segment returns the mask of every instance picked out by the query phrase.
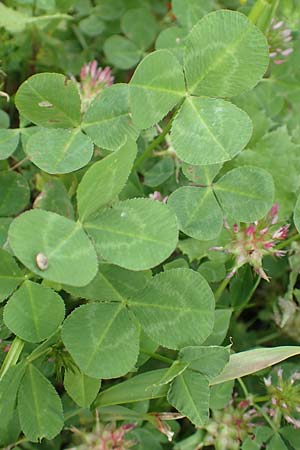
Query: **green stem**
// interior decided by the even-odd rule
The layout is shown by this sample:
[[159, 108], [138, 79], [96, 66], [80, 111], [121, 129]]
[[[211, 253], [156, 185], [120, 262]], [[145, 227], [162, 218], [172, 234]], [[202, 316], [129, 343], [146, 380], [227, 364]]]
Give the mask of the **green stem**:
[[15, 365], [17, 362], [23, 349], [24, 345], [24, 341], [17, 337], [15, 337], [10, 348], [9, 352], [8, 352], [0, 370], [0, 381], [1, 381], [5, 374], [11, 366]]
[[164, 362], [168, 364], [173, 364], [174, 362], [174, 360], [170, 358], [164, 356], [157, 353], [148, 352], [148, 351], [142, 348], [140, 350], [141, 352], [146, 354], [150, 356], [151, 356], [151, 358]]
[[217, 289], [214, 294], [215, 296], [215, 300], [217, 303], [230, 281], [230, 278], [225, 278], [222, 282]]
[[263, 344], [264, 343], [268, 342], [281, 336], [283, 334], [281, 333], [277, 331], [277, 332], [272, 333], [266, 336], [261, 337], [261, 338], [256, 340], [256, 344], [259, 345]]
[[171, 128], [174, 119], [184, 100], [183, 98], [182, 100], [176, 109], [176, 110], [173, 115], [169, 121], [166, 125], [161, 134], [154, 139], [151, 143], [145, 150], [136, 160], [133, 166], [133, 170], [136, 170], [151, 154], [154, 149], [163, 141], [165, 137], [169, 132]]

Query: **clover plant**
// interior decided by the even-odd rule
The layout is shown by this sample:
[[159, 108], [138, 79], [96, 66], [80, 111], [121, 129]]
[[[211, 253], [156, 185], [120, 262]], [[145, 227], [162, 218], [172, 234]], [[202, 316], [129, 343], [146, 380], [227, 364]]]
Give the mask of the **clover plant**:
[[[0, 4], [0, 55], [2, 71], [0, 130], [0, 448], [34, 449], [39, 448], [181, 450], [208, 448], [219, 450], [298, 449], [300, 440], [299, 325], [300, 215], [299, 38], [300, 14], [297, 0], [218, 1], [210, 0], [135, 0], [50, 0], [7, 0]], [[294, 361], [271, 368], [292, 356]]]

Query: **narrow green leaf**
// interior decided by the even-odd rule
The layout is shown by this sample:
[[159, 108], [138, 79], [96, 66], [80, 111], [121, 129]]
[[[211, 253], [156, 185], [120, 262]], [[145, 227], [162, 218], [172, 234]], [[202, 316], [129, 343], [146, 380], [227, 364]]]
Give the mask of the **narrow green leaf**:
[[78, 308], [65, 320], [62, 335], [63, 341], [74, 360], [83, 373], [94, 378], [116, 378], [124, 375], [133, 368], [138, 356], [139, 333], [126, 308], [121, 304], [96, 303], [82, 306]]
[[78, 211], [81, 221], [85, 221], [90, 216], [106, 205], [114, 200], [125, 184], [129, 176], [136, 153], [136, 145], [132, 140], [127, 140], [123, 146], [118, 151], [111, 154], [93, 165], [85, 174], [79, 185], [77, 192]]
[[232, 309], [216, 309], [215, 312], [215, 318], [213, 330], [209, 337], [205, 340], [204, 345], [208, 346], [211, 345], [221, 345], [225, 338], [230, 324], [230, 320], [232, 315]]
[[239, 353], [231, 354], [229, 362], [221, 374], [213, 379], [210, 384], [213, 385], [221, 383], [248, 375], [254, 373], [278, 363], [293, 356], [300, 354], [300, 346], [280, 346], [282, 347], [266, 348], [260, 348]]
[[230, 97], [252, 88], [260, 81], [268, 67], [269, 56], [267, 40], [261, 31], [244, 15], [236, 11], [220, 10], [208, 14], [195, 25], [191, 32], [187, 41], [184, 63], [185, 72], [189, 91], [195, 95], [204, 95], [216, 97]]
[[294, 211], [294, 222], [297, 229], [300, 234], [300, 194], [298, 197]]
[[180, 230], [189, 236], [201, 240], [210, 240], [218, 236], [221, 231], [223, 224], [223, 214], [211, 188], [201, 188], [189, 186], [185, 186], [178, 189], [172, 193], [168, 200], [168, 205], [175, 213], [177, 217]]
[[202, 426], [208, 421], [209, 405], [209, 386], [207, 377], [199, 373], [193, 372], [187, 369], [183, 374], [179, 375], [172, 384], [168, 392], [168, 401], [181, 413], [188, 417], [191, 422], [196, 426]]
[[34, 164], [44, 171], [51, 174], [59, 174], [72, 172], [79, 169], [87, 164], [93, 156], [93, 144], [89, 137], [82, 133], [79, 129], [75, 130], [57, 129], [41, 129], [37, 133], [33, 134], [29, 139], [25, 148], [26, 153]]
[[146, 56], [141, 62], [137, 68], [130, 82], [130, 102], [132, 113], [133, 122], [139, 129], [146, 129], [157, 123], [166, 116], [169, 111], [181, 100], [185, 93], [185, 86], [183, 72], [181, 67], [177, 59], [172, 53], [167, 50], [158, 50]]
[[258, 220], [265, 216], [272, 206], [274, 198], [274, 184], [272, 176], [266, 171], [257, 167], [244, 166], [232, 170], [224, 175], [214, 186], [214, 190], [221, 205], [224, 210], [225, 214], [237, 221], [246, 222], [250, 222]]
[[80, 108], [81, 106], [79, 93], [76, 84], [63, 75], [54, 73], [40, 73], [32, 76], [21, 85], [16, 94], [16, 105], [21, 115], [22, 115], [35, 124], [42, 126], [56, 128], [72, 128], [80, 125]]
[[21, 427], [27, 439], [33, 442], [39, 442], [43, 438], [51, 440], [60, 432], [64, 424], [63, 412], [60, 398], [51, 383], [41, 373], [34, 365], [28, 365], [20, 386], [18, 397], [18, 409]]
[[156, 387], [155, 386], [165, 375], [169, 369], [159, 369], [140, 374], [107, 389], [99, 394], [95, 402], [95, 407], [99, 407], [136, 402], [146, 401], [145, 400], [164, 397], [168, 390], [168, 385], [164, 385]]
[[28, 211], [21, 215], [13, 221], [9, 229], [9, 242], [12, 249], [17, 258], [27, 267], [36, 274], [51, 281], [78, 286], [83, 286], [89, 283], [95, 277], [97, 270], [97, 258], [92, 244], [82, 228], [79, 222], [76, 223], [60, 215], [50, 212], [36, 209]]
[[12, 296], [9, 300], [4, 309], [4, 322], [9, 329], [16, 335], [22, 339], [29, 342], [39, 342], [47, 338], [52, 335], [62, 322], [64, 318], [65, 310], [64, 303], [60, 296], [51, 289], [29, 281], [25, 281], [22, 285]]
[[9, 253], [2, 249], [0, 249], [0, 302], [8, 298], [11, 293], [15, 290], [24, 279], [24, 277], [15, 260]]
[[200, 274], [190, 269], [172, 269], [155, 276], [148, 282], [144, 290], [137, 294], [137, 296], [129, 300], [129, 306], [136, 316], [145, 332], [156, 342], [168, 348], [177, 349], [189, 345], [193, 345], [201, 344], [208, 336], [212, 332], [214, 317], [214, 298], [211, 290], [208, 284]]
[[30, 191], [28, 183], [26, 179], [20, 174], [16, 172], [13, 171], [9, 172], [0, 172], [0, 183], [1, 187], [0, 196], [0, 216], [13, 216], [19, 213], [28, 205], [30, 197]]
[[76, 368], [77, 369], [71, 370], [66, 370], [64, 378], [64, 386], [69, 396], [74, 400], [76, 404], [83, 408], [89, 407], [96, 397], [99, 391], [101, 384], [101, 380], [94, 378], [89, 377]]
[[192, 97], [187, 98], [173, 122], [171, 135], [172, 143], [177, 154], [184, 162], [195, 165], [205, 165], [214, 164], [230, 160], [235, 156], [242, 151], [250, 139], [252, 132], [252, 121], [246, 113], [231, 103], [220, 99], [200, 97]]
[[169, 257], [171, 253], [175, 250], [178, 238], [178, 231], [176, 218], [173, 212], [165, 205], [149, 199], [140, 198], [142, 199], [133, 199], [118, 203], [115, 207], [106, 210], [95, 218], [85, 224], [85, 228], [94, 241], [97, 251], [102, 258], [112, 263], [131, 270], [143, 270], [148, 269], [157, 265]]
[[223, 409], [228, 405], [229, 405], [232, 400], [232, 397], [234, 385], [234, 380], [232, 380], [225, 383], [215, 385], [210, 387], [210, 409], [217, 410]]
[[120, 83], [112, 86], [108, 89], [104, 90], [100, 97], [95, 99], [85, 114], [83, 119], [82, 128], [94, 142], [100, 147], [112, 150], [116, 150], [126, 143], [126, 137], [133, 140], [137, 138], [139, 133], [137, 129], [133, 126], [129, 108], [129, 85]]

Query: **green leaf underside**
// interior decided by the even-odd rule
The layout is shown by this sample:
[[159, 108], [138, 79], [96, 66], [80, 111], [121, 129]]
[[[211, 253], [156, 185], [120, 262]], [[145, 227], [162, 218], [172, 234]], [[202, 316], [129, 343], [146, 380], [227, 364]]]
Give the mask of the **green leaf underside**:
[[168, 385], [164, 385], [155, 387], [156, 384], [164, 377], [168, 370], [169, 369], [158, 369], [140, 374], [107, 389], [99, 394], [95, 402], [95, 406], [106, 406], [136, 402], [140, 402], [146, 400], [165, 396], [168, 390]]
[[205, 346], [201, 347], [187, 347], [183, 348], [180, 352], [180, 361], [189, 363], [189, 368], [196, 371], [201, 373], [211, 379], [217, 376], [223, 370], [224, 366], [228, 363], [230, 355], [230, 349], [222, 347], [214, 346], [210, 346], [208, 347]]
[[219, 201], [226, 215], [231, 216], [235, 221], [248, 222], [258, 220], [267, 214], [273, 204], [274, 194], [274, 183], [271, 175], [263, 169], [248, 166], [244, 166], [232, 170], [224, 175], [214, 186], [214, 190]]
[[21, 427], [27, 439], [33, 442], [39, 442], [42, 438], [53, 439], [61, 430], [64, 424], [63, 412], [60, 398], [51, 383], [41, 373], [34, 365], [29, 365], [22, 380], [18, 396], [18, 409]]
[[64, 75], [53, 73], [42, 73], [34, 75], [26, 80], [20, 87], [16, 94], [16, 105], [21, 115], [22, 115], [35, 124], [42, 126], [56, 128], [71, 128], [80, 126], [80, 109], [81, 105], [78, 90], [74, 82], [67, 79]]
[[[74, 360], [83, 373], [94, 378], [116, 378], [124, 375], [132, 369], [137, 359], [139, 347], [139, 333], [126, 308], [121, 304], [106, 304], [96, 303], [82, 306], [78, 308], [68, 317], [64, 323], [62, 335], [63, 341]], [[80, 339], [78, 339], [78, 333], [80, 329]]]
[[252, 133], [252, 123], [249, 117], [246, 113], [229, 102], [219, 99], [200, 97], [188, 97], [184, 102], [172, 125], [171, 137], [172, 143], [177, 154], [184, 162], [195, 165], [205, 165], [214, 164], [230, 160], [244, 149], [250, 138]]
[[144, 58], [137, 68], [130, 82], [130, 103], [132, 114], [133, 123], [140, 129], [146, 129], [163, 119], [167, 114], [181, 99], [185, 93], [185, 86], [182, 68], [174, 55], [167, 50], [157, 50]]
[[6, 299], [18, 286], [22, 282], [24, 278], [22, 273], [17, 264], [15, 260], [9, 253], [2, 249], [0, 249], [0, 302]]
[[30, 197], [30, 191], [28, 183], [26, 179], [20, 174], [16, 172], [4, 172], [0, 173], [0, 182], [1, 186], [0, 197], [0, 216], [13, 216], [18, 214], [28, 205]]
[[19, 142], [19, 132], [11, 129], [0, 129], [0, 160], [4, 160], [13, 154], [17, 147]]
[[208, 421], [209, 403], [209, 385], [208, 378], [201, 374], [187, 370], [183, 374], [179, 375], [172, 384], [167, 397], [170, 404], [176, 408], [181, 413], [188, 417], [191, 422], [196, 426], [202, 426]]
[[105, 90], [101, 94], [101, 96], [94, 100], [83, 119], [82, 128], [94, 142], [100, 147], [111, 150], [115, 150], [125, 143], [127, 135], [131, 139], [135, 140], [138, 135], [137, 129], [133, 126], [129, 108], [129, 86], [126, 84], [116, 84]]
[[64, 286], [64, 289], [76, 297], [83, 298], [94, 301], [125, 302], [131, 297], [144, 288], [148, 280], [151, 276], [151, 272], [138, 272], [130, 271], [114, 265], [108, 264], [99, 264], [99, 271], [91, 283], [84, 287], [78, 288], [70, 286]]
[[93, 153], [93, 144], [89, 137], [84, 134], [78, 129], [74, 130], [68, 129], [42, 129], [31, 136], [28, 141], [25, 150], [32, 162], [42, 170], [51, 174], [61, 174], [75, 171], [86, 165], [92, 157]]
[[235, 11], [220, 10], [207, 15], [195, 25], [187, 41], [184, 62], [184, 66], [189, 92], [195, 95], [202, 95], [224, 97], [231, 97], [254, 87], [263, 76], [267, 69], [269, 58], [267, 41], [262, 32], [244, 15]]
[[157, 275], [149, 281], [144, 290], [140, 292], [137, 296], [129, 300], [129, 306], [136, 316], [145, 332], [156, 342], [168, 348], [177, 349], [187, 345], [200, 344], [205, 340], [212, 331], [214, 319], [214, 298], [211, 289], [203, 277], [198, 273], [190, 269], [172, 269]]
[[83, 222], [90, 216], [114, 200], [125, 184], [129, 175], [137, 151], [135, 141], [127, 140], [123, 146], [118, 151], [111, 154], [100, 161], [93, 164], [83, 177], [77, 190], [78, 213], [81, 221]]
[[22, 339], [29, 342], [39, 342], [47, 338], [52, 335], [64, 319], [65, 310], [64, 303], [60, 296], [51, 289], [29, 281], [25, 281], [22, 285], [12, 296], [9, 300], [4, 309], [4, 323], [12, 332]]
[[68, 394], [75, 402], [79, 406], [83, 408], [89, 407], [96, 397], [99, 391], [102, 382], [98, 379], [89, 377], [76, 368], [74, 371], [70, 370], [66, 370], [64, 378], [64, 386]]
[[214, 378], [209, 384], [213, 385], [221, 383], [238, 378], [246, 376], [259, 371], [263, 369], [279, 363], [280, 362], [293, 356], [300, 354], [300, 346], [282, 346], [280, 347], [255, 349], [239, 353], [233, 354], [230, 357], [229, 363], [225, 367], [221, 374]]
[[[55, 282], [78, 286], [83, 286], [89, 283], [93, 279], [97, 272], [97, 259], [96, 254], [91, 242], [79, 223], [76, 223], [66, 218], [55, 213], [36, 209], [24, 213], [14, 220], [10, 226], [9, 231], [9, 243], [16, 257], [28, 268], [39, 276]], [[48, 266], [46, 270], [42, 270], [38, 267], [36, 259], [41, 252], [48, 260]]]
[[185, 186], [178, 189], [172, 193], [168, 200], [168, 205], [175, 213], [177, 217], [180, 230], [189, 236], [201, 240], [210, 240], [219, 235], [223, 225], [223, 214], [211, 188], [201, 188], [189, 186]]
[[145, 198], [128, 200], [119, 203], [111, 209], [107, 209], [93, 220], [89, 221], [85, 224], [85, 228], [94, 241], [98, 253], [107, 261], [125, 268], [132, 270], [143, 270], [148, 269], [157, 265], [166, 259], [175, 250], [178, 239], [178, 234], [177, 221], [173, 212], [165, 205], [155, 201]]

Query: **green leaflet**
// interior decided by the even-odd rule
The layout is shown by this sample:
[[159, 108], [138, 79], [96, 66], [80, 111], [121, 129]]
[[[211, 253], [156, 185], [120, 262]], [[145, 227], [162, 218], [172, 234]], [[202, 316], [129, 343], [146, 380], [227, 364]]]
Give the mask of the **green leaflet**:
[[13, 333], [22, 339], [29, 342], [39, 342], [47, 338], [52, 335], [62, 322], [65, 314], [65, 308], [64, 303], [60, 296], [51, 289], [27, 280], [22, 285], [12, 296], [9, 300], [4, 309], [4, 323]]
[[21, 383], [18, 395], [18, 409], [21, 427], [26, 437], [33, 442], [39, 442], [42, 438], [53, 439], [62, 429], [64, 422], [62, 406], [60, 398], [52, 385], [35, 366], [31, 364], [27, 366], [26, 371]]
[[[117, 378], [127, 373], [133, 368], [138, 356], [139, 333], [137, 328], [123, 304], [117, 304], [95, 303], [82, 306], [76, 309], [64, 322], [62, 334], [63, 341], [74, 360], [83, 373], [94, 378]], [[78, 333], [80, 333], [80, 339], [78, 339]]]
[[66, 370], [64, 378], [64, 386], [69, 396], [74, 400], [76, 404], [83, 408], [89, 407], [96, 397], [99, 391], [101, 384], [101, 380], [94, 378], [89, 377], [81, 372], [79, 369], [75, 368], [74, 370]]
[[19, 142], [19, 132], [11, 129], [0, 129], [0, 160], [4, 160], [13, 154], [17, 147]]
[[298, 196], [298, 197], [295, 208], [294, 213], [294, 222], [296, 227], [299, 233], [300, 231], [300, 196]]
[[267, 214], [273, 204], [274, 194], [274, 184], [272, 176], [266, 171], [255, 167], [246, 166], [238, 168], [226, 173], [214, 186], [217, 197], [226, 215], [233, 218], [237, 221], [245, 222], [249, 222], [260, 219]]
[[163, 119], [166, 115], [183, 97], [185, 93], [185, 87], [183, 73], [182, 69], [175, 56], [167, 50], [158, 50], [146, 56], [141, 62], [137, 68], [130, 82], [130, 103], [132, 114], [133, 123], [140, 129], [146, 129]]
[[75, 297], [84, 298], [89, 300], [105, 302], [105, 301], [116, 302], [125, 302], [131, 297], [141, 290], [146, 285], [147, 281], [151, 276], [151, 272], [139, 271], [131, 271], [121, 268], [121, 267], [103, 263], [99, 265], [99, 271], [91, 283], [84, 287], [64, 286], [64, 289]]
[[144, 270], [155, 266], [164, 261], [175, 250], [178, 239], [178, 231], [176, 218], [173, 212], [165, 205], [149, 199], [142, 198], [124, 201], [117, 204], [112, 208], [105, 210], [94, 219], [89, 221], [85, 224], [85, 228], [93, 240], [97, 251], [100, 256], [109, 262], [119, 265], [130, 270]]
[[214, 346], [193, 347], [189, 346], [182, 349], [179, 354], [180, 361], [189, 363], [189, 369], [199, 372], [211, 379], [215, 378], [223, 369], [229, 360], [230, 354], [230, 348]]
[[30, 160], [42, 170], [51, 174], [58, 174], [72, 172], [79, 169], [87, 164], [93, 156], [93, 144], [89, 137], [84, 134], [78, 129], [74, 130], [70, 129], [41, 129], [37, 133], [33, 134], [29, 139], [25, 148], [26, 152], [30, 158]]
[[229, 102], [220, 99], [190, 96], [184, 102], [172, 125], [171, 138], [174, 148], [180, 159], [187, 163], [195, 165], [207, 165], [219, 163], [230, 160], [235, 156], [242, 151], [250, 139], [252, 132], [252, 123], [249, 117], [246, 113]]
[[4, 250], [0, 249], [0, 302], [4, 301], [18, 286], [24, 279], [24, 277], [15, 260], [9, 253]]
[[220, 208], [213, 192], [211, 188], [201, 188], [189, 186], [184, 186], [173, 192], [169, 198], [168, 205], [175, 213], [178, 220], [179, 228], [187, 235], [200, 240], [210, 240], [218, 236], [221, 231], [223, 224], [223, 214]]
[[[79, 222], [76, 223], [60, 215], [50, 212], [36, 209], [28, 211], [16, 218], [9, 227], [9, 243], [16, 257], [27, 267], [39, 276], [55, 282], [68, 284], [76, 286], [83, 286], [89, 283], [95, 277], [97, 270], [97, 258], [93, 247], [88, 237], [85, 233]], [[46, 263], [39, 264], [37, 259], [43, 259], [46, 258]]]
[[0, 197], [0, 216], [14, 216], [21, 212], [24, 208], [28, 205], [30, 197], [30, 191], [28, 183], [26, 179], [20, 174], [16, 172], [0, 172], [0, 182], [1, 186]]
[[74, 219], [74, 209], [71, 201], [69, 197], [68, 192], [63, 182], [59, 179], [53, 177], [50, 181], [46, 182], [43, 186], [41, 193], [36, 197], [33, 206], [35, 208], [42, 209], [47, 211], [51, 211], [64, 216], [70, 219]]
[[121, 69], [129, 69], [136, 66], [142, 56], [143, 51], [139, 49], [138, 46], [124, 37], [119, 35], [113, 35], [108, 38], [104, 43], [103, 48], [105, 54], [109, 62], [117, 67]]
[[129, 86], [126, 84], [116, 84], [105, 90], [100, 97], [95, 99], [85, 114], [83, 119], [82, 128], [88, 135], [98, 146], [111, 150], [116, 150], [126, 143], [126, 138], [134, 140], [138, 137], [138, 130], [133, 126], [130, 114], [129, 105]]
[[176, 349], [180, 348], [186, 345], [201, 344], [208, 336], [212, 330], [214, 318], [214, 298], [211, 289], [205, 280], [200, 274], [189, 269], [171, 269], [166, 272], [158, 274], [149, 281], [145, 288], [129, 301], [129, 306], [136, 316], [145, 332], [156, 342], [166, 347]]
[[153, 42], [155, 38], [157, 30], [157, 25], [156, 21], [154, 17], [147, 9], [141, 8], [134, 8], [127, 11], [122, 18], [121, 23], [121, 28], [123, 32], [128, 38], [131, 41], [137, 45], [139, 49], [147, 49]]
[[187, 41], [184, 62], [185, 73], [189, 92], [195, 95], [204, 95], [216, 97], [231, 97], [255, 86], [260, 80], [266, 71], [269, 61], [267, 40], [259, 29], [255, 27], [246, 16], [235, 11], [220, 10], [208, 14], [195, 25], [191, 32]]
[[168, 392], [167, 398], [171, 405], [184, 415], [188, 417], [195, 426], [202, 426], [207, 422], [209, 410], [209, 383], [207, 377], [199, 373], [186, 370], [183, 374], [179, 375], [172, 384]]
[[127, 140], [123, 146], [116, 152], [93, 164], [85, 174], [81, 181], [77, 190], [77, 195], [78, 211], [80, 219], [83, 223], [90, 216], [114, 200], [125, 184], [130, 173], [134, 159], [136, 155], [136, 145], [132, 140]]
[[81, 106], [79, 94], [75, 83], [64, 76], [60, 74], [50, 73], [42, 73], [34, 75], [26, 80], [20, 87], [17, 92], [15, 101], [20, 114], [37, 125], [54, 128], [72, 128], [80, 125], [80, 108]]
[[190, 30], [202, 17], [213, 10], [213, 0], [201, 0], [201, 3], [197, 0], [185, 0], [183, 3], [182, 0], [172, 0], [172, 8], [174, 15], [175, 13], [176, 18], [182, 26]]

